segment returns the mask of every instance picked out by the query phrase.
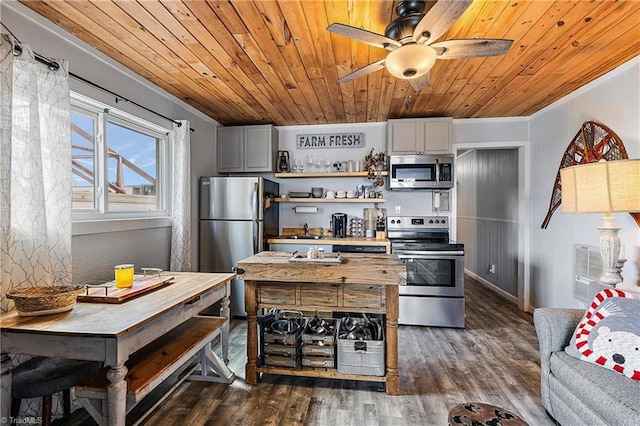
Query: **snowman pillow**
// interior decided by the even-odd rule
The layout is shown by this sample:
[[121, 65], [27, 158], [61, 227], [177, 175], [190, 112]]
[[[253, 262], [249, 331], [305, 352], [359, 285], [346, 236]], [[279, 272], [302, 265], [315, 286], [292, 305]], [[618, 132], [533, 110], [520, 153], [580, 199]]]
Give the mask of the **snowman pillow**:
[[622, 374], [634, 380], [640, 380], [640, 289], [636, 287], [622, 287], [612, 288], [603, 286], [602, 290], [597, 293], [574, 332], [569, 346], [564, 349], [570, 355], [585, 361], [593, 363]]

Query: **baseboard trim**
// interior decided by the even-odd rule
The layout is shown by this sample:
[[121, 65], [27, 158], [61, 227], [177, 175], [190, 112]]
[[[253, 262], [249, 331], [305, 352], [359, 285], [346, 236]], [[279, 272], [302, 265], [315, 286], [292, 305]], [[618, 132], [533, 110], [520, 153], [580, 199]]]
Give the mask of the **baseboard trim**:
[[499, 294], [503, 297], [517, 305], [518, 301], [516, 297], [508, 293], [494, 284], [472, 272], [467, 269], [463, 270], [467, 276], [468, 275], [486, 287], [495, 292]]

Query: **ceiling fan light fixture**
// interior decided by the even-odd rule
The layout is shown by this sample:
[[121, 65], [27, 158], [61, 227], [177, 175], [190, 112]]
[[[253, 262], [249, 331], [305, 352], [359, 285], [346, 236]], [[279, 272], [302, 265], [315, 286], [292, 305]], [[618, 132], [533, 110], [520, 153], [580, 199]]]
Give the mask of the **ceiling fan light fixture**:
[[420, 44], [411, 43], [405, 45], [390, 52], [387, 56], [385, 62], [385, 66], [391, 75], [397, 78], [407, 79], [408, 78], [417, 78], [427, 73], [433, 66], [436, 60], [437, 53], [432, 47]]

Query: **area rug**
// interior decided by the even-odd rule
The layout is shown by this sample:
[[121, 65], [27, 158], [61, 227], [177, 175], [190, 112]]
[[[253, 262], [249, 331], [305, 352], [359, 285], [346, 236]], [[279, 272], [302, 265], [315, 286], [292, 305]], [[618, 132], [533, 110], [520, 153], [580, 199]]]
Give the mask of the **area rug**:
[[450, 410], [448, 421], [449, 426], [455, 426], [459, 425], [470, 426], [527, 426], [527, 423], [513, 413], [505, 409], [492, 405], [483, 403], [471, 402], [457, 405]]

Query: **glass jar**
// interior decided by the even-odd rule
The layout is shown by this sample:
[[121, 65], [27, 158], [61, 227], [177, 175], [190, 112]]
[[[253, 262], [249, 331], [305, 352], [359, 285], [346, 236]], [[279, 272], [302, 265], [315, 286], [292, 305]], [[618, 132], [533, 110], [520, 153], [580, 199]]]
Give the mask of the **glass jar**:
[[319, 247], [312, 246], [308, 248], [307, 257], [309, 259], [316, 259], [319, 257], [318, 248]]

